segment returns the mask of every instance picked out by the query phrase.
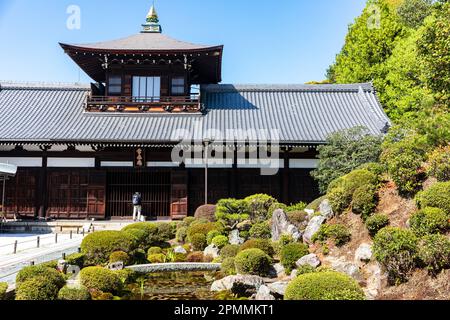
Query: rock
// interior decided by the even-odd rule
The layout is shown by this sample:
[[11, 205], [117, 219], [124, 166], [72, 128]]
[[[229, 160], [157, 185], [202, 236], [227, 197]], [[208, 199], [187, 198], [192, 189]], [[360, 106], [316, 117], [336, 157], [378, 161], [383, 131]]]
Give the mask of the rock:
[[58, 261], [57, 266], [57, 270], [64, 273], [66, 272], [68, 265], [67, 261], [62, 259], [61, 259], [59, 260]]
[[379, 294], [380, 290], [381, 290], [382, 284], [383, 273], [379, 264], [377, 263], [376, 263], [368, 265], [366, 269], [365, 267], [366, 274], [370, 275], [368, 276], [366, 281], [366, 285], [363, 289], [365, 293], [368, 300], [375, 300]]
[[241, 222], [235, 227], [240, 231], [248, 231], [250, 230], [252, 226], [252, 222], [248, 220], [246, 220]]
[[229, 240], [230, 244], [235, 245], [240, 245], [244, 243], [245, 241], [245, 239], [241, 238], [239, 234], [239, 230], [236, 229], [232, 231], [231, 232], [229, 236]]
[[275, 298], [271, 293], [270, 289], [265, 285], [261, 285], [257, 293], [254, 298], [254, 300], [262, 301], [266, 301], [275, 300]]
[[316, 254], [310, 254], [303, 257], [296, 262], [297, 267], [299, 267], [299, 268], [305, 265], [308, 265], [314, 268], [316, 268], [320, 266], [321, 265], [321, 261], [320, 260]]
[[314, 215], [315, 211], [312, 209], [307, 209], [303, 210], [308, 214], [308, 217], [312, 217], [310, 216]]
[[296, 278], [298, 274], [298, 270], [296, 269], [292, 270], [292, 271], [290, 275], [291, 280], [292, 279]]
[[346, 261], [342, 259], [338, 259], [330, 257], [328, 257], [327, 260], [331, 264], [331, 268], [335, 270], [336, 271], [344, 273], [356, 280], [356, 281], [361, 282], [363, 281], [363, 278], [360, 272], [359, 266], [357, 264]]
[[278, 241], [283, 234], [287, 234], [292, 236], [295, 241], [298, 241], [301, 237], [301, 233], [298, 228], [294, 225], [290, 223], [285, 212], [281, 209], [278, 209], [273, 212], [272, 219], [272, 227], [271, 231], [272, 235], [272, 241]]
[[362, 244], [359, 247], [355, 252], [355, 262], [361, 262], [359, 261], [365, 262], [369, 262], [372, 258], [373, 253], [372, 252], [372, 248], [370, 244], [364, 244], [366, 243]]
[[218, 257], [220, 251], [218, 247], [217, 247], [213, 244], [212, 244], [205, 248], [204, 252], [204, 256], [209, 256], [213, 258], [214, 259]]
[[321, 215], [327, 219], [331, 219], [334, 215], [332, 208], [328, 199], [324, 199], [319, 206], [319, 211]]
[[221, 291], [228, 290], [233, 291], [233, 287], [237, 286], [242, 285], [253, 288], [258, 291], [263, 284], [264, 286], [264, 279], [261, 277], [253, 275], [231, 275], [233, 276], [228, 276], [224, 278], [213, 282], [211, 286], [211, 291]]
[[285, 275], [285, 268], [280, 264], [282, 263], [275, 263], [277, 264], [273, 264], [275, 265], [273, 266], [275, 270], [278, 277]]
[[303, 241], [307, 243], [311, 243], [311, 240], [314, 235], [318, 232], [322, 224], [326, 221], [326, 217], [319, 215], [321, 216], [316, 216], [311, 219], [307, 226], [303, 235]]
[[268, 288], [269, 288], [271, 292], [281, 296], [284, 296], [286, 289], [289, 283], [290, 282], [284, 281], [280, 281], [276, 282], [268, 284]]
[[174, 253], [181, 254], [186, 254], [188, 253], [185, 248], [182, 247], [182, 246], [178, 246], [174, 248]]

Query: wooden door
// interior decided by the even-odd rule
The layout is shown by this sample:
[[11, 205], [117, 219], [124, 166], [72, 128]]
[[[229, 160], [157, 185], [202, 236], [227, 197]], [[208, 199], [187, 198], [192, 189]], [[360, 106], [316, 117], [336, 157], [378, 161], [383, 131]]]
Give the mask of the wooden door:
[[188, 174], [186, 170], [180, 171], [173, 171], [171, 177], [171, 218], [174, 220], [182, 219], [188, 216]]

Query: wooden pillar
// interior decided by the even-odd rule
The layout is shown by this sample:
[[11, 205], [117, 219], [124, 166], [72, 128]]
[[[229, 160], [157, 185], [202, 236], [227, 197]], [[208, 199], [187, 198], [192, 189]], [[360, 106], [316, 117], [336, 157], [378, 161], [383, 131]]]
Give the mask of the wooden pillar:
[[39, 182], [37, 187], [37, 191], [38, 207], [37, 214], [38, 218], [45, 218], [46, 216], [47, 203], [48, 199], [47, 180], [47, 174], [48, 176], [47, 167], [47, 152], [50, 148], [46, 146], [40, 149], [43, 150], [42, 159], [42, 166], [39, 172]]
[[237, 146], [235, 143], [233, 150], [233, 165], [231, 171], [229, 183], [230, 187], [229, 189], [231, 198], [238, 198], [239, 191], [238, 188], [238, 181], [237, 177], [238, 173], [237, 163], [238, 159], [237, 152]]
[[281, 185], [282, 195], [282, 202], [289, 205], [290, 203], [291, 198], [289, 192], [289, 186], [290, 182], [289, 181], [290, 153], [293, 149], [287, 147], [283, 149], [283, 153], [284, 167], [281, 172], [282, 186]]

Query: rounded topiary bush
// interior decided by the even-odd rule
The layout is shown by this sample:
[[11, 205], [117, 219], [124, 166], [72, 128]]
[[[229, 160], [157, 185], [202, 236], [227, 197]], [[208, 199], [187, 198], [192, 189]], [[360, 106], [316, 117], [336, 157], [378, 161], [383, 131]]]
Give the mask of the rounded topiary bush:
[[259, 223], [253, 224], [249, 231], [249, 234], [251, 238], [270, 239], [271, 237], [271, 229], [268, 222], [263, 222]]
[[336, 246], [341, 246], [349, 242], [351, 238], [351, 234], [349, 230], [345, 225], [339, 224], [323, 224], [320, 228], [318, 232], [310, 239], [314, 242], [319, 241], [326, 241], [329, 239], [333, 240]]
[[201, 233], [196, 233], [198, 234], [195, 234], [190, 237], [192, 246], [195, 251], [202, 251], [206, 248], [207, 244], [206, 237], [205, 235]]
[[424, 191], [418, 193], [416, 197], [416, 202], [420, 208], [431, 207], [442, 209], [447, 215], [450, 215], [450, 182], [440, 182], [433, 185], [428, 189]]
[[85, 255], [82, 253], [76, 253], [66, 256], [66, 260], [69, 265], [73, 265], [83, 268], [85, 259]]
[[187, 235], [187, 227], [180, 227], [177, 229], [176, 236], [176, 241], [179, 243], [184, 243], [186, 241]]
[[213, 230], [209, 232], [208, 233], [206, 237], [208, 246], [209, 245], [212, 244], [213, 239], [217, 236], [219, 236], [223, 234], [219, 231], [217, 230]]
[[391, 284], [393, 284], [406, 281], [409, 274], [415, 267], [415, 257], [417, 253], [417, 248], [418, 240], [414, 233], [410, 230], [393, 227], [386, 227], [378, 232], [374, 239], [373, 250], [375, 258], [385, 267], [388, 273], [388, 279]]
[[15, 299], [18, 300], [54, 300], [57, 298], [58, 292], [60, 288], [52, 281], [50, 281], [43, 275], [28, 278], [28, 279], [22, 282], [18, 286], [16, 290], [16, 294]]
[[291, 273], [291, 272], [296, 266], [297, 261], [304, 256], [309, 254], [308, 246], [302, 243], [290, 243], [283, 246], [280, 253], [280, 261], [285, 269], [287, 274]]
[[353, 212], [357, 214], [361, 214], [361, 215], [364, 220], [368, 217], [375, 211], [377, 204], [377, 191], [374, 185], [369, 184], [360, 187], [354, 192], [352, 200], [352, 208]]
[[153, 247], [149, 248], [149, 249], [147, 253], [148, 255], [159, 254], [163, 253], [163, 252], [162, 248], [158, 247]]
[[156, 240], [158, 240], [155, 242], [164, 242], [169, 241], [175, 238], [176, 229], [169, 223], [158, 223], [157, 226]]
[[[149, 222], [141, 222], [137, 223], [131, 224], [122, 229], [122, 231], [129, 232], [138, 238], [138, 242], [141, 244], [144, 249], [149, 246], [158, 241], [158, 228], [156, 224]], [[138, 230], [140, 231], [133, 231]]]
[[238, 245], [233, 245], [229, 244], [222, 248], [220, 252], [220, 255], [222, 259], [230, 258], [234, 258], [238, 253], [240, 249], [240, 246]]
[[271, 262], [271, 258], [263, 251], [255, 248], [256, 249], [249, 249], [239, 252], [235, 258], [235, 265], [237, 273], [242, 274], [249, 274], [253, 275], [266, 276], [270, 269]]
[[424, 236], [419, 242], [418, 251], [417, 255], [421, 262], [428, 270], [431, 274], [436, 275], [442, 270], [450, 267], [450, 240], [446, 236], [437, 234]]
[[363, 291], [356, 281], [344, 274], [332, 271], [326, 272], [318, 272], [302, 274], [290, 282], [287, 288], [284, 296], [285, 300], [365, 300], [365, 296]]
[[8, 290], [8, 283], [2, 282], [0, 282], [0, 300], [4, 300], [6, 294], [7, 288]]
[[84, 253], [86, 258], [86, 263], [89, 265], [94, 265], [107, 263], [112, 252], [118, 251], [131, 252], [134, 248], [134, 238], [128, 233], [120, 231], [100, 231], [88, 235], [82, 240], [81, 247], [82, 253]]
[[110, 263], [121, 262], [125, 263], [124, 264], [124, 265], [128, 265], [130, 262], [130, 257], [126, 252], [120, 251], [116, 251], [112, 253], [111, 254], [109, 260]]
[[148, 261], [153, 264], [160, 263], [165, 263], [166, 261], [166, 256], [162, 253], [159, 253], [155, 254], [149, 254], [147, 258]]
[[244, 199], [244, 202], [250, 215], [251, 220], [257, 222], [264, 221], [272, 217], [269, 214], [269, 210], [274, 203], [277, 203], [277, 200], [270, 196], [266, 194], [257, 194], [248, 197]]
[[410, 220], [410, 225], [412, 230], [419, 236], [423, 236], [427, 234], [432, 234], [441, 232], [445, 232], [449, 226], [449, 219], [443, 210], [438, 208], [426, 207], [413, 214]]
[[[287, 212], [287, 214], [288, 220], [300, 229], [304, 229], [307, 225], [308, 223], [308, 219], [309, 215], [304, 211], [303, 210], [299, 211], [295, 211]], [[271, 230], [269, 229], [269, 239], [271, 236]]]
[[428, 164], [429, 164], [427, 172], [430, 176], [436, 177], [438, 181], [444, 182], [450, 180], [450, 145], [444, 147], [439, 147], [429, 154], [428, 159]]
[[66, 281], [62, 273], [61, 273], [55, 269], [41, 265], [37, 265], [33, 266], [28, 266], [21, 269], [18, 273], [16, 277], [16, 284], [18, 287], [24, 282], [30, 279], [37, 277], [45, 277], [46, 281], [54, 285], [59, 289], [65, 285]]
[[240, 250], [241, 251], [243, 251], [249, 249], [256, 248], [261, 250], [271, 257], [275, 254], [274, 249], [270, 240], [266, 239], [249, 239], [241, 245]]
[[225, 246], [229, 244], [229, 238], [223, 235], [219, 235], [215, 237], [214, 237], [211, 243], [220, 249], [221, 249]]
[[236, 258], [231, 257], [229, 258], [225, 258], [222, 263], [221, 266], [221, 272], [225, 275], [227, 276], [236, 274], [235, 259]]
[[117, 274], [110, 270], [100, 267], [88, 267], [81, 270], [80, 275], [80, 283], [89, 289], [95, 289], [104, 292], [112, 293], [112, 294], [116, 293], [121, 290], [122, 283], [120, 279]]
[[197, 219], [203, 219], [207, 220], [211, 222], [215, 222], [216, 220], [216, 214], [215, 216], [216, 211], [216, 207], [215, 205], [211, 205], [207, 204], [209, 205], [203, 205], [197, 208], [197, 209], [195, 212], [194, 217]]
[[209, 222], [201, 222], [197, 223], [192, 223], [189, 227], [187, 231], [187, 237], [188, 241], [192, 242], [192, 237], [197, 234], [202, 234], [205, 238], [205, 243], [206, 241], [206, 237], [210, 231], [215, 230], [217, 230], [217, 227], [215, 223]]
[[66, 286], [61, 289], [60, 290], [58, 294], [58, 300], [79, 301], [83, 301], [90, 300], [91, 296], [88, 289], [84, 286], [70, 287]]
[[388, 226], [390, 222], [388, 216], [384, 214], [375, 214], [367, 219], [365, 223], [370, 235], [375, 236], [378, 232], [380, 230]]
[[196, 252], [192, 252], [187, 255], [186, 261], [189, 262], [193, 263], [196, 262], [200, 263], [205, 261], [204, 253], [200, 251], [194, 251]]

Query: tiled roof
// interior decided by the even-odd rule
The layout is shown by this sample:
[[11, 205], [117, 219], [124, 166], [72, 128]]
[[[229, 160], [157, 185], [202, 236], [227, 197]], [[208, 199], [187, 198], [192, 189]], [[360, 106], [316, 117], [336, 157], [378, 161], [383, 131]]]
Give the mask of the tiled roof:
[[[36, 142], [151, 143], [171, 143], [180, 141], [177, 131], [181, 129], [191, 134], [196, 141], [206, 138], [218, 138], [221, 133], [229, 139], [240, 141], [247, 140], [255, 142], [266, 135], [278, 135], [282, 143], [303, 144], [323, 143], [329, 134], [338, 130], [360, 126], [365, 126], [374, 134], [382, 133], [389, 121], [377, 99], [375, 92], [371, 84], [334, 85], [210, 85], [202, 87], [202, 100], [207, 110], [206, 115], [146, 114], [108, 114], [84, 112], [83, 105], [90, 86], [80, 85], [50, 84], [19, 84], [0, 82], [0, 142]], [[251, 132], [246, 140], [243, 131]]]

